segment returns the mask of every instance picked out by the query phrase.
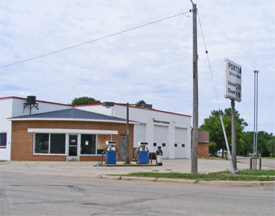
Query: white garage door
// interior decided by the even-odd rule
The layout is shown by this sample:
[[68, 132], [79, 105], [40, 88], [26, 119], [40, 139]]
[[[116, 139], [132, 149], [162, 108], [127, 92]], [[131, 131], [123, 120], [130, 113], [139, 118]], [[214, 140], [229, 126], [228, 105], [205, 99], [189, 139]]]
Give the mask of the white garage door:
[[168, 127], [166, 126], [159, 126], [155, 125], [154, 128], [154, 138], [153, 149], [154, 153], [156, 151], [158, 146], [161, 146], [161, 148], [163, 152], [163, 158], [168, 158], [169, 156], [168, 136]]
[[186, 142], [187, 142], [187, 129], [177, 128], [175, 128], [175, 143], [174, 147], [175, 149], [175, 158], [187, 158], [187, 151], [190, 151]]

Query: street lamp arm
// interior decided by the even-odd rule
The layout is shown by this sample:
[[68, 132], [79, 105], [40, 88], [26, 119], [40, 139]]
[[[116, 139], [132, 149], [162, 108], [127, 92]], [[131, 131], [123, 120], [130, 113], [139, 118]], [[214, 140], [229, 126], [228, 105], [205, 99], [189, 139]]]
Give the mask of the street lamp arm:
[[[103, 106], [107, 108], [113, 107], [115, 105], [119, 105], [128, 106], [126, 105], [131, 106], [136, 106], [136, 104], [124, 103], [107, 102], [103, 102], [102, 105]], [[140, 108], [145, 109], [152, 109], [152, 104], [142, 104]]]

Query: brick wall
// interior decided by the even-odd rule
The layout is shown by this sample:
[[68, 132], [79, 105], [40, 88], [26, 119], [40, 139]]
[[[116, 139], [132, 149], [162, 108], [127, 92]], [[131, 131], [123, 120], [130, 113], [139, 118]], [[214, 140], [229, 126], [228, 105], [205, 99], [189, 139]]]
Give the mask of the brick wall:
[[208, 157], [209, 151], [209, 143], [198, 143], [197, 153], [197, 157], [200, 158], [204, 157]]
[[[11, 160], [30, 161], [66, 161], [66, 155], [33, 155], [33, 133], [27, 132], [28, 128], [43, 128], [66, 129], [87, 129], [94, 130], [114, 130], [118, 131], [118, 135], [113, 135], [113, 140], [117, 142], [117, 147], [119, 152], [119, 137], [125, 135], [126, 126], [125, 124], [115, 123], [91, 122], [71, 121], [12, 121], [12, 126], [11, 149]], [[129, 157], [131, 161], [133, 158], [133, 125], [130, 124], [129, 127], [130, 132], [129, 137]], [[80, 156], [80, 160], [98, 161], [100, 158], [100, 156]]]

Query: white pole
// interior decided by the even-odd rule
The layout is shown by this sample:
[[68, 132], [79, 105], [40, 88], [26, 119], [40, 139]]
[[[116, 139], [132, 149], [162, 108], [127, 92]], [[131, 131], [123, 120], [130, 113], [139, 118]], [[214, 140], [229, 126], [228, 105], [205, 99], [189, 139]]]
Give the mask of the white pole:
[[253, 169], [257, 169], [257, 159], [258, 155], [257, 148], [257, 141], [258, 123], [258, 75], [259, 71], [255, 70], [254, 71], [254, 128], [253, 145], [253, 156], [255, 159], [253, 161], [253, 166], [252, 164]]
[[223, 121], [221, 115], [220, 117], [223, 130], [223, 132], [226, 144], [228, 155], [230, 162], [232, 173], [235, 177], [235, 172], [231, 156], [228, 142], [224, 126]]

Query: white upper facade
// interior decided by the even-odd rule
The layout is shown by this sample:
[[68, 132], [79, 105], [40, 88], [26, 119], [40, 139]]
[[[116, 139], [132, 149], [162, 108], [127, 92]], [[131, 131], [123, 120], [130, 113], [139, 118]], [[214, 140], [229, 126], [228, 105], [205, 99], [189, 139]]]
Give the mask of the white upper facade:
[[[3, 97], [5, 98], [0, 98], [0, 132], [1, 136], [6, 136], [6, 141], [5, 139], [6, 144], [0, 146], [0, 160], [10, 160], [11, 148], [11, 121], [7, 119], [13, 117], [17, 116], [28, 115], [30, 114], [30, 105], [26, 105], [27, 100], [26, 98], [14, 97]], [[38, 105], [38, 109], [34, 107], [31, 110], [31, 114], [35, 114], [40, 113], [66, 109], [71, 106], [55, 103], [37, 100]]]
[[[148, 110], [133, 106], [129, 106], [129, 120], [136, 121], [140, 124], [134, 125], [134, 147], [138, 147], [138, 142], [143, 141], [148, 141], [148, 147], [150, 152], [156, 152], [159, 145], [164, 153], [163, 157], [171, 159], [178, 158], [190, 158], [191, 154], [191, 116], [180, 114], [162, 111], [153, 109]], [[126, 105], [121, 105], [117, 104], [110, 108], [105, 108], [101, 104], [97, 105], [90, 105], [77, 106], [78, 109], [82, 109], [88, 111], [98, 112], [104, 114], [126, 119], [126, 113], [127, 109]]]

